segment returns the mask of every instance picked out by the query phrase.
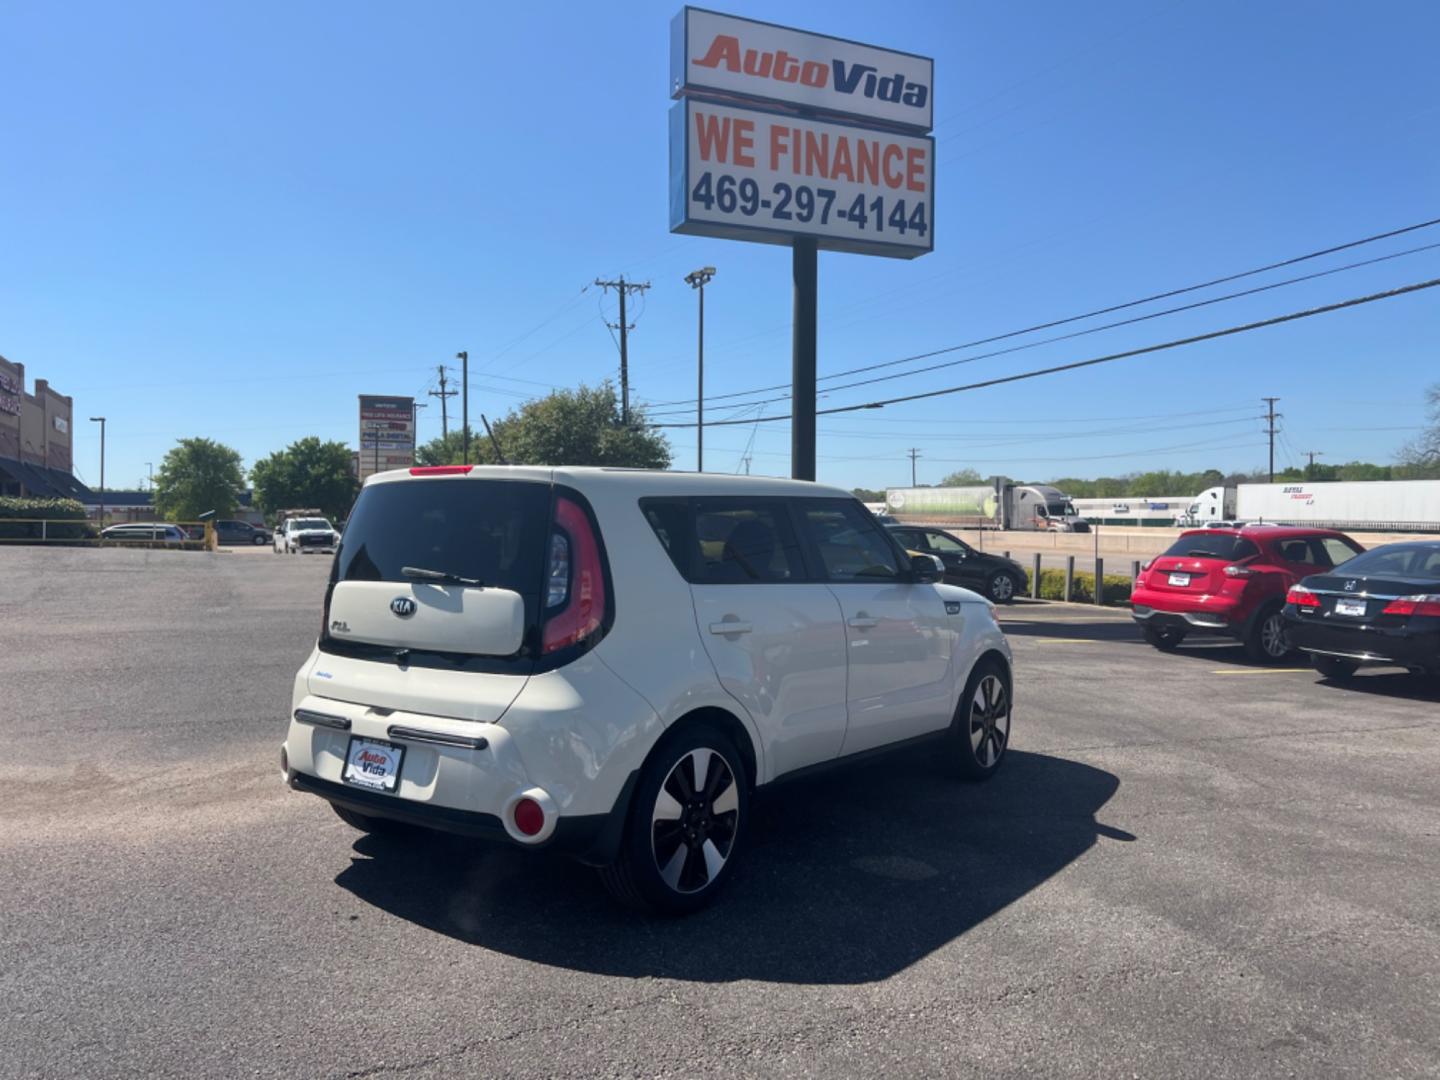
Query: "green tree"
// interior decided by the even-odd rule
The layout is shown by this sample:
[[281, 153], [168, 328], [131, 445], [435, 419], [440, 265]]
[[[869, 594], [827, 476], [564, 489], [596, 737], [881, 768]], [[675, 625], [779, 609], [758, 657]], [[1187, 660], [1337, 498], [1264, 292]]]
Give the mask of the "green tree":
[[165, 519], [175, 521], [194, 521], [203, 513], [214, 511], [217, 517], [227, 517], [233, 513], [244, 487], [244, 474], [239, 453], [233, 449], [210, 439], [195, 437], [180, 440], [165, 456], [155, 474], [153, 498], [156, 509]]
[[1385, 466], [1362, 462], [1354, 461], [1337, 466], [1337, 479], [1344, 481], [1369, 481], [1388, 480], [1392, 479], [1392, 471], [1390, 466]]
[[257, 505], [267, 516], [282, 508], [318, 508], [331, 519], [346, 516], [358, 490], [358, 482], [351, 470], [352, 452], [344, 442], [322, 440], [312, 436], [301, 439], [257, 462], [251, 471]]
[[938, 486], [943, 487], [974, 486], [986, 483], [985, 479], [974, 468], [965, 468], [950, 473], [940, 481]]
[[881, 503], [885, 502], [885, 492], [881, 490], [862, 488], [857, 487], [852, 489], [852, 494], [863, 502], [877, 502]]
[[[573, 390], [561, 390], [524, 404], [492, 424], [496, 439], [510, 464], [632, 467], [654, 469], [667, 469], [672, 458], [666, 436], [646, 426], [642, 409], [632, 409], [629, 424], [622, 422], [616, 388], [607, 380], [597, 387], [582, 386]], [[433, 440], [418, 449], [417, 460], [424, 464], [450, 464], [462, 461], [460, 434], [453, 433], [447, 438]], [[478, 439], [472, 432], [470, 443], [470, 461], [489, 465], [499, 462], [492, 442], [482, 431]]]

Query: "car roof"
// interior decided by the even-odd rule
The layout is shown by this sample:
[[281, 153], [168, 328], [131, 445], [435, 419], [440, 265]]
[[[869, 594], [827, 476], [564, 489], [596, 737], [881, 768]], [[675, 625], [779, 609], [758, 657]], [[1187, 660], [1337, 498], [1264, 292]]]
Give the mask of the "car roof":
[[641, 495], [726, 495], [836, 497], [854, 499], [853, 493], [823, 484], [792, 479], [725, 474], [601, 467], [560, 467], [475, 465], [467, 472], [448, 476], [431, 474], [413, 475], [407, 468], [378, 473], [366, 478], [365, 485], [427, 479], [487, 479], [526, 480], [567, 484], [583, 492], [629, 490]]
[[1345, 537], [1345, 533], [1334, 529], [1306, 526], [1291, 526], [1261, 523], [1254, 523], [1241, 526], [1225, 526], [1205, 527], [1183, 531], [1181, 535], [1186, 536], [1198, 534], [1217, 534], [1239, 536], [1253, 540], [1265, 539], [1270, 540], [1303, 537]]

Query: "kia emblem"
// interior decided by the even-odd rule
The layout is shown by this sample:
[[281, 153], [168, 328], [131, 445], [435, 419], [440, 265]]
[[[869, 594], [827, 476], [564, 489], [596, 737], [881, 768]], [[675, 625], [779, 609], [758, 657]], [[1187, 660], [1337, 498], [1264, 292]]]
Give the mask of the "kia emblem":
[[393, 599], [390, 604], [391, 611], [398, 617], [407, 618], [413, 615], [417, 609], [416, 601], [412, 597], [400, 596]]

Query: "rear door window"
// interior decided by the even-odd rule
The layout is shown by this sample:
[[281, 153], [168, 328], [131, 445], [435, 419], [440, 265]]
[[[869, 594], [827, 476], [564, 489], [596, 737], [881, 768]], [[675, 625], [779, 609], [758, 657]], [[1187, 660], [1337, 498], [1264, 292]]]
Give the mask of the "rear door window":
[[681, 574], [693, 584], [744, 584], [796, 582], [808, 579], [785, 500], [771, 497], [704, 497], [692, 499], [678, 498], [649, 498], [641, 500], [641, 509], [659, 541]]

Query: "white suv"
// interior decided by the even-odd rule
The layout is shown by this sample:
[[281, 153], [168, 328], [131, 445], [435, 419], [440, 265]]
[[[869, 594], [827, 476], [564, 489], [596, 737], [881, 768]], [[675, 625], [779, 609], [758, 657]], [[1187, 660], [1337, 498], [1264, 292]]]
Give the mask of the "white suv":
[[985, 599], [940, 583], [933, 556], [907, 556], [857, 499], [840, 490], [800, 481], [606, 469], [444, 466], [377, 474], [364, 483], [334, 562], [319, 641], [296, 676], [281, 769], [291, 787], [319, 795], [351, 826], [375, 833], [405, 823], [570, 854], [596, 867], [621, 900], [677, 913], [705, 904], [729, 874], [745, 843], [752, 790], [792, 774], [919, 738], [936, 736], [962, 776], [981, 780], [995, 773], [1007, 750], [1011, 711], [1011, 651]]

